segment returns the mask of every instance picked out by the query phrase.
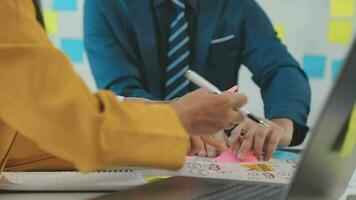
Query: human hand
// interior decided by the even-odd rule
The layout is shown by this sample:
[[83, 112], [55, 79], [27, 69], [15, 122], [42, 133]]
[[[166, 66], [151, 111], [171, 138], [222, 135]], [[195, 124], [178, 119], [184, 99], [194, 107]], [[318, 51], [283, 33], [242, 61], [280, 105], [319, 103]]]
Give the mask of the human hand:
[[235, 108], [240, 108], [246, 104], [247, 100], [246, 96], [242, 94], [238, 94], [229, 92], [225, 92], [221, 94], [215, 94], [211, 93], [204, 89], [200, 89], [195, 91], [184, 96], [178, 100], [169, 103], [176, 111], [183, 125], [191, 136], [207, 136], [212, 135], [219, 131], [232, 126], [235, 124], [243, 121], [244, 117], [243, 115], [235, 110]]
[[[235, 153], [236, 151], [237, 158], [241, 160], [251, 151], [253, 151], [257, 158], [261, 158], [263, 151], [264, 153], [264, 160], [269, 160], [272, 156], [277, 147], [284, 147], [289, 145], [291, 141], [294, 130], [293, 122], [289, 119], [285, 118], [272, 119], [271, 121], [266, 121], [270, 128], [266, 128], [246, 118], [244, 122], [238, 125], [234, 130], [232, 134], [232, 148]], [[241, 132], [245, 132], [245, 136], [241, 136]]]
[[188, 156], [211, 157], [209, 158], [215, 157], [226, 151], [229, 148], [230, 144], [229, 140], [223, 131], [221, 131], [212, 136], [191, 136], [190, 139], [190, 148], [188, 152]]

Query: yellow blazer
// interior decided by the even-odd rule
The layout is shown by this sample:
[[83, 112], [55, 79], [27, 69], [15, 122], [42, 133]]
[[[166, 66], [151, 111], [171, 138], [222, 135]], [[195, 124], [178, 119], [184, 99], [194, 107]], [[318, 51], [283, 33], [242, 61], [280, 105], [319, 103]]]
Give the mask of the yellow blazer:
[[176, 169], [182, 166], [187, 150], [188, 136], [186, 132], [173, 109], [168, 105], [163, 105], [127, 102], [118, 102], [116, 97], [112, 92], [102, 91], [96, 94], [92, 94], [81, 79], [76, 74], [66, 56], [52, 46], [44, 31], [36, 21], [34, 8], [31, 0], [0, 0], [0, 152], [0, 170], [32, 170], [55, 169], [60, 170], [74, 167], [85, 172], [97, 169], [124, 166], [143, 166]]

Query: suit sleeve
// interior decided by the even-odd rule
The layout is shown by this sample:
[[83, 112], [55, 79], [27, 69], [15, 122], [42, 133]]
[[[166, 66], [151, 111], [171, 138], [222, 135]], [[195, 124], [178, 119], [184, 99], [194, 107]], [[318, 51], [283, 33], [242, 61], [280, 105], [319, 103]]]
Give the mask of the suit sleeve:
[[15, 129], [47, 152], [75, 164], [77, 168], [84, 172], [104, 168], [128, 166], [143, 166], [176, 169], [182, 166], [186, 155], [188, 138], [187, 134], [174, 110], [168, 105], [125, 102], [119, 102], [112, 92], [104, 91], [94, 94], [90, 93], [83, 81], [76, 75], [69, 61], [63, 53], [53, 48], [43, 30], [35, 20], [32, 0], [1, 0], [0, 5], [0, 20], [5, 31], [0, 31], [0, 117], [2, 121]]
[[98, 0], [87, 0], [84, 4], [84, 42], [91, 68], [95, 79], [99, 89], [109, 89], [113, 91], [118, 95], [129, 97], [140, 97], [155, 100], [159, 100], [159, 97], [153, 96], [144, 86], [144, 80], [140, 73], [141, 64], [134, 50], [132, 45], [126, 45], [131, 41], [128, 35], [128, 29], [125, 25], [125, 21], [121, 24], [115, 24], [115, 26], [120, 26], [120, 28], [113, 29], [112, 25], [105, 14], [103, 12], [101, 4]]
[[246, 8], [244, 12], [243, 25], [243, 34], [245, 38], [245, 48], [243, 54], [244, 59], [243, 62], [253, 74], [253, 81], [260, 87], [263, 100], [266, 117], [270, 119], [283, 117], [291, 119], [294, 123], [296, 128], [293, 136], [292, 145], [298, 145], [303, 141], [308, 131], [307, 120], [310, 108], [311, 94], [309, 83], [306, 75], [297, 62], [288, 52], [286, 48], [277, 37], [272, 25], [268, 18], [264, 12], [255, 1], [246, 1]]

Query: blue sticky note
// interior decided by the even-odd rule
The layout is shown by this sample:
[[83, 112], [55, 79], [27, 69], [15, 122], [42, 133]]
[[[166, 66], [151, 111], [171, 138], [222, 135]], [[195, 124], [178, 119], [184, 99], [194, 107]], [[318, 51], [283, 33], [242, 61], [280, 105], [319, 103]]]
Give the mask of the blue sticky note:
[[54, 0], [53, 3], [53, 8], [54, 10], [63, 11], [76, 11], [77, 9], [77, 0]]
[[343, 62], [343, 60], [334, 60], [332, 63], [332, 79], [335, 81], [337, 78], [340, 72]]
[[298, 154], [286, 151], [282, 151], [278, 150], [273, 154], [273, 158], [278, 159], [292, 160], [296, 160], [300, 158], [300, 155]]
[[61, 48], [70, 58], [73, 62], [79, 63], [83, 62], [84, 52], [84, 46], [82, 41], [81, 40], [69, 39], [62, 39], [61, 42]]
[[323, 79], [325, 75], [326, 57], [324, 56], [320, 56], [306, 55], [304, 58], [304, 69], [309, 78], [314, 79]]

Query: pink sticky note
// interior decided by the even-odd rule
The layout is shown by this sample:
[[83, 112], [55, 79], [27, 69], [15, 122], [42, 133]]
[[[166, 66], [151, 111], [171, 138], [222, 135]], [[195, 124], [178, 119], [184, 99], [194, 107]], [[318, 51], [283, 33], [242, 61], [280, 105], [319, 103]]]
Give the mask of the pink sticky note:
[[229, 149], [223, 153], [218, 157], [213, 160], [217, 162], [228, 163], [237, 163], [246, 162], [251, 163], [258, 162], [258, 160], [255, 155], [251, 152], [242, 160], [238, 160], [235, 155], [231, 149]]

